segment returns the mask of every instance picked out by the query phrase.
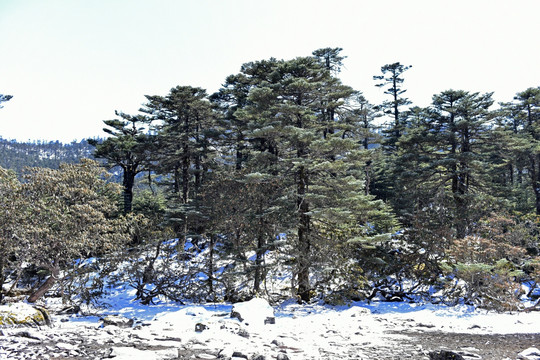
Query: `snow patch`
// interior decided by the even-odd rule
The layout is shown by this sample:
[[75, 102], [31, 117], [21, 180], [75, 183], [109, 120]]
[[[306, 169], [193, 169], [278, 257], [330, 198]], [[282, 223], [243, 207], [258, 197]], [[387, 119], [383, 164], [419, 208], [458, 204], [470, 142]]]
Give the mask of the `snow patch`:
[[231, 312], [231, 316], [239, 319], [240, 321], [250, 325], [257, 326], [265, 325], [265, 321], [270, 318], [274, 318], [274, 310], [267, 301], [261, 298], [254, 298], [246, 302], [237, 303], [233, 305]]

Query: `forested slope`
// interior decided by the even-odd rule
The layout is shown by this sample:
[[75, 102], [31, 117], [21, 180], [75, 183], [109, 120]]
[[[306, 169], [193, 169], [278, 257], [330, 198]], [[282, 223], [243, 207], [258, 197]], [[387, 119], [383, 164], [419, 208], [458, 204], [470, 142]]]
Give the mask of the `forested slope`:
[[14, 140], [4, 139], [0, 136], [0, 166], [4, 168], [14, 170], [19, 175], [24, 167], [43, 167], [57, 169], [61, 163], [76, 163], [82, 158], [93, 158], [93, 154], [94, 148], [88, 144], [86, 140], [64, 144], [58, 141], [50, 141], [18, 142]]

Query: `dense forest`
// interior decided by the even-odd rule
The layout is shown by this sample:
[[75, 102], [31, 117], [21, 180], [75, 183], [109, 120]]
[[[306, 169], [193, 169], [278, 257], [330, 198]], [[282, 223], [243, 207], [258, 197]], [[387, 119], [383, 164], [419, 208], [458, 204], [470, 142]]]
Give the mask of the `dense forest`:
[[[121, 185], [107, 180], [103, 166], [89, 159], [48, 169], [40, 167], [12, 172], [1, 170], [0, 280], [3, 297], [24, 289], [32, 302], [50, 291], [71, 301], [92, 301], [116, 281], [125, 282], [137, 290], [136, 298], [146, 304], [165, 298], [177, 301], [236, 301], [260, 295], [274, 300], [290, 295], [301, 302], [319, 300], [335, 304], [357, 299], [374, 299], [466, 303], [499, 310], [519, 308], [521, 296], [530, 296], [540, 280], [539, 225], [540, 205], [540, 88], [518, 89], [514, 99], [494, 105], [493, 94], [449, 89], [433, 95], [430, 107], [416, 107], [406, 96], [406, 72], [411, 66], [398, 63], [384, 65], [372, 79], [388, 99], [380, 104], [371, 104], [360, 92], [342, 83], [338, 77], [344, 58], [339, 47], [315, 50], [312, 55], [288, 60], [268, 59], [243, 64], [239, 73], [226, 77], [221, 89], [212, 95], [199, 87], [177, 86], [164, 95], [148, 95], [138, 114], [116, 113], [115, 119], [105, 121], [105, 140], [88, 140], [95, 149], [93, 155], [109, 169], [121, 169]], [[37, 146], [37, 157], [56, 158]], [[276, 286], [277, 279], [286, 279], [287, 285]]]
[[20, 175], [25, 167], [41, 167], [58, 169], [61, 163], [75, 163], [79, 161], [83, 158], [93, 158], [93, 154], [94, 148], [85, 140], [68, 144], [63, 144], [58, 141], [37, 141], [20, 143], [14, 140], [7, 140], [0, 137], [0, 167], [13, 170]]

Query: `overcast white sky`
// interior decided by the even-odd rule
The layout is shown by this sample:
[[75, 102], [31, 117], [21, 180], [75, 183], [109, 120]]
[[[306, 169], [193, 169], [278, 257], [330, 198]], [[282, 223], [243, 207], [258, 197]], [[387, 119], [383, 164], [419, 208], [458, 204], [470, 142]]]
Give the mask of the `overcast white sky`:
[[284, 59], [310, 55], [313, 50], [324, 47], [342, 47], [347, 58], [341, 76], [343, 82], [364, 93], [370, 102], [377, 103], [383, 99], [382, 90], [374, 87], [373, 75], [380, 74], [381, 65], [396, 62], [414, 66], [404, 74], [408, 97], [418, 106], [428, 106], [432, 95], [451, 88], [483, 92], [494, 91], [496, 101], [510, 101], [516, 92], [540, 85], [540, 0], [324, 0], [0, 0], [0, 93], [15, 96], [0, 111], [0, 136], [6, 139], [29, 140], [59, 140], [64, 142], [102, 135], [103, 120], [114, 118], [115, 109], [134, 114], [145, 100], [144, 94], [166, 95], [175, 85], [201, 86], [211, 93], [218, 89], [227, 75], [237, 73], [243, 63], [273, 57]]

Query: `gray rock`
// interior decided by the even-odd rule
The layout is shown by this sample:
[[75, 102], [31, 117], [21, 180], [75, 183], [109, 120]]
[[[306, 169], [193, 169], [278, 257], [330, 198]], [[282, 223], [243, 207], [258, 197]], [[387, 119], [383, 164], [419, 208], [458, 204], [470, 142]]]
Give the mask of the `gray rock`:
[[279, 347], [283, 346], [283, 342], [280, 341], [276, 339], [272, 341], [271, 344], [274, 345], [278, 346]]
[[233, 351], [232, 357], [235, 358], [233, 357], [248, 359], [248, 356], [240, 352], [236, 351], [234, 353]]
[[72, 305], [65, 307], [58, 311], [57, 314], [62, 315], [67, 315], [78, 314], [81, 310], [80, 306], [76, 305]]
[[283, 353], [279, 353], [276, 358], [278, 360], [290, 360], [288, 356], [287, 355]]
[[12, 336], [15, 336], [27, 338], [42, 341], [49, 339], [45, 336], [32, 331], [18, 331], [20, 332], [13, 333]]
[[134, 325], [134, 320], [118, 315], [109, 315], [99, 319], [103, 322], [103, 326], [116, 326], [122, 328], [130, 328]]
[[209, 327], [206, 325], [201, 323], [197, 323], [195, 326], [195, 332], [203, 332], [203, 331], [208, 329]]
[[451, 351], [443, 350], [439, 350], [441, 351], [433, 351], [429, 353], [430, 360], [465, 360], [463, 356], [458, 353]]
[[242, 328], [239, 329], [237, 334], [242, 337], [246, 338], [250, 338], [250, 335], [248, 331]]

